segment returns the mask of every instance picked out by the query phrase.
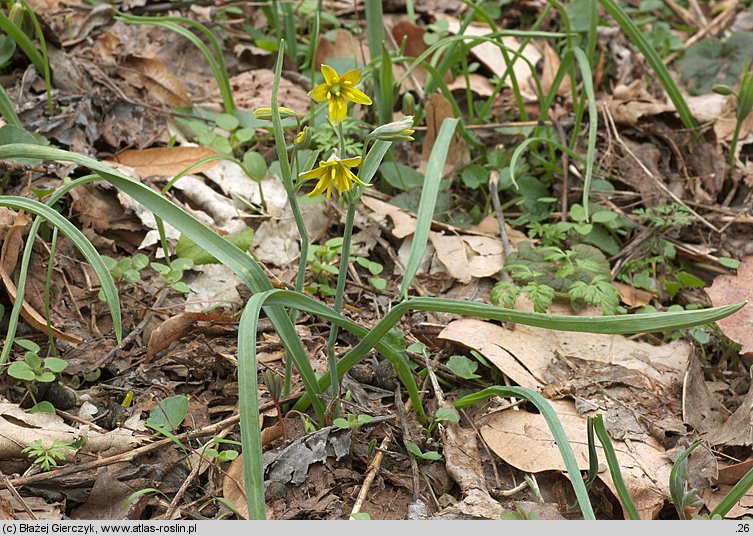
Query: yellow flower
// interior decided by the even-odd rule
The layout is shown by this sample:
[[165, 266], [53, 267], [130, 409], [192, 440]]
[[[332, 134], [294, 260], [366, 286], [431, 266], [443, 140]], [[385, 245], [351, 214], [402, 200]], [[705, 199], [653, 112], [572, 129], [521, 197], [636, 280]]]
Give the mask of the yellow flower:
[[315, 87], [309, 94], [317, 102], [328, 100], [329, 119], [334, 124], [340, 123], [345, 118], [347, 110], [347, 100], [358, 104], [371, 105], [372, 101], [366, 94], [354, 87], [361, 79], [361, 69], [355, 69], [347, 72], [341, 76], [330, 66], [322, 63], [321, 70], [326, 82]]
[[315, 197], [326, 191], [328, 200], [331, 196], [333, 186], [337, 190], [338, 195], [342, 195], [343, 191], [349, 191], [352, 187], [354, 182], [362, 186], [369, 186], [364, 183], [352, 172], [347, 168], [359, 166], [362, 157], [349, 158], [340, 160], [337, 156], [336, 150], [331, 157], [326, 161], [321, 161], [318, 167], [306, 172], [299, 174], [302, 179], [307, 180], [318, 178], [319, 180], [313, 191], [307, 195], [310, 197]]

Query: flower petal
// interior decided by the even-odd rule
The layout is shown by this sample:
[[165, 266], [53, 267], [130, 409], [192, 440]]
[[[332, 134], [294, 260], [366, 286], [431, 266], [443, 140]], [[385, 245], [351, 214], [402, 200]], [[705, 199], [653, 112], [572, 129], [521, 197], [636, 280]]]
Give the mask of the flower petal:
[[299, 176], [301, 178], [305, 181], [319, 177], [327, 171], [327, 167], [321, 166], [321, 163], [320, 166], [312, 169], [306, 172], [300, 173]]
[[361, 181], [353, 172], [346, 168], [343, 168], [345, 175], [349, 180], [354, 182], [360, 185], [365, 187], [369, 186], [369, 185]]
[[321, 64], [321, 71], [327, 85], [331, 86], [336, 83], [339, 79], [336, 71], [331, 67], [325, 64]]
[[348, 167], [355, 167], [359, 165], [361, 160], [361, 159], [360, 155], [356, 157], [348, 158], [340, 160], [341, 164]]
[[339, 81], [345, 85], [349, 85], [353, 86], [360, 82], [361, 78], [361, 74], [362, 68], [358, 68], [352, 70], [345, 73], [339, 77]]
[[342, 87], [341, 93], [344, 97], [353, 102], [358, 104], [367, 105], [372, 105], [372, 100], [366, 94], [359, 90], [355, 88], [349, 87]]
[[345, 117], [347, 112], [347, 104], [345, 100], [341, 97], [333, 97], [329, 101], [328, 109], [329, 113], [329, 118], [332, 123], [335, 124], [341, 123]]
[[[316, 197], [326, 190], [331, 189], [330, 182], [327, 175], [323, 175], [320, 179], [314, 189], [308, 195], [308, 197]], [[330, 194], [328, 191], [328, 199]]]
[[329, 86], [326, 84], [320, 84], [310, 91], [309, 94], [316, 102], [321, 102], [327, 99], [327, 95], [329, 91]]

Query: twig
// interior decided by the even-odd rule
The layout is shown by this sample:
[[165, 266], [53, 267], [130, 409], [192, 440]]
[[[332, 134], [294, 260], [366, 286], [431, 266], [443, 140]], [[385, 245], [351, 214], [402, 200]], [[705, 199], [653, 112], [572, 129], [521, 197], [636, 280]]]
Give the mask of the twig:
[[[395, 391], [395, 403], [400, 424], [403, 431], [403, 444], [412, 439], [408, 426], [407, 421], [406, 409], [403, 404], [400, 392], [400, 387], [398, 386]], [[412, 481], [412, 502], [416, 502], [420, 499], [419, 476], [418, 465], [414, 455], [408, 455], [411, 467]]]
[[369, 467], [362, 486], [351, 512], [351, 516], [356, 513], [360, 512], [367, 495], [376, 476], [380, 470], [385, 451], [387, 450], [392, 439], [392, 434], [391, 430], [388, 430], [387, 434], [382, 441], [378, 450]]
[[31, 520], [39, 520], [22, 496], [18, 492], [8, 478], [4, 476], [4, 482], [6, 488], [11, 494], [21, 505], [30, 517]]
[[[736, 13], [736, 9], [728, 9], [720, 14], [707, 25], [692, 36], [683, 44], [683, 52], [689, 48], [693, 44], [699, 41], [707, 35], [723, 28], [730, 22]], [[663, 61], [664, 65], [668, 65], [678, 57], [681, 51], [676, 51], [667, 56]]]
[[[174, 445], [174, 439], [166, 438], [144, 446], [116, 455], [77, 465], [68, 465], [55, 470], [34, 475], [7, 480], [4, 483], [6, 487], [13, 486], [20, 487], [56, 479], [62, 477], [123, 462], [130, 462], [143, 455], [166, 446]], [[240, 415], [235, 415], [199, 430], [182, 433], [176, 436], [179, 441], [183, 441], [217, 434], [226, 428], [237, 424], [240, 420]], [[303, 394], [296, 394], [285, 398], [281, 402], [288, 403], [298, 400]], [[263, 412], [273, 408], [274, 404], [270, 402], [260, 406], [259, 410]]]
[[498, 188], [499, 176], [499, 171], [495, 169], [491, 171], [489, 181], [489, 187], [493, 205], [499, 226], [500, 233], [500, 237], [502, 241], [504, 257], [506, 261], [512, 251], [512, 250], [505, 226], [504, 217], [500, 201]]
[[500, 480], [496, 464], [493, 456], [486, 442], [477, 427], [473, 421], [464, 409], [459, 410], [470, 426], [474, 431], [477, 437], [481, 443], [485, 451], [491, 462], [492, 467], [495, 478], [495, 484], [498, 489], [500, 485]]

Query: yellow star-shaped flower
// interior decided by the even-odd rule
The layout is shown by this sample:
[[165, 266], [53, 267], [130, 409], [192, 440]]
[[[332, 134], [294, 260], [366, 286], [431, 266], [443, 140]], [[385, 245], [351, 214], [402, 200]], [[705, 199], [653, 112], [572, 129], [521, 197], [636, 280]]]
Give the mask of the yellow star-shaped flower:
[[343, 192], [351, 190], [354, 182], [362, 186], [369, 186], [364, 183], [348, 168], [359, 166], [362, 157], [349, 158], [340, 160], [336, 152], [326, 161], [321, 161], [318, 167], [306, 172], [299, 174], [303, 180], [308, 180], [318, 178], [319, 180], [312, 192], [307, 195], [310, 197], [315, 197], [326, 191], [326, 195], [329, 200], [334, 186], [340, 196]]
[[325, 82], [315, 87], [309, 94], [316, 102], [328, 101], [329, 120], [334, 124], [340, 123], [345, 118], [347, 111], [347, 101], [365, 105], [371, 105], [372, 101], [366, 94], [354, 87], [361, 81], [361, 68], [349, 71], [341, 76], [330, 66], [322, 63], [321, 70]]

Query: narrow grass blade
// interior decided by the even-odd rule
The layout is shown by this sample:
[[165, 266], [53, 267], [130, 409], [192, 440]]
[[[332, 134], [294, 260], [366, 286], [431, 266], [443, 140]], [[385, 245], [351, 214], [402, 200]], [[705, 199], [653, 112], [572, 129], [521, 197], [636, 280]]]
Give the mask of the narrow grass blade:
[[534, 404], [546, 421], [554, 438], [568, 473], [570, 481], [578, 501], [584, 519], [594, 521], [595, 517], [579, 467], [571, 446], [557, 415], [548, 402], [539, 394], [529, 388], [521, 387], [511, 387], [493, 386], [464, 397], [455, 402], [455, 407], [461, 409], [477, 403], [481, 403], [495, 396], [525, 398]]
[[639, 520], [640, 518], [636, 507], [626, 487], [615, 451], [603, 422], [602, 414], [598, 414], [590, 418], [593, 423], [595, 431], [603, 447], [612, 479], [618, 495], [631, 520]]
[[22, 29], [17, 26], [0, 10], [0, 29], [10, 36], [21, 49], [27, 57], [33, 64], [40, 74], [44, 75], [46, 71], [44, 59], [31, 40], [23, 31]]
[[[82, 155], [54, 148], [25, 144], [10, 144], [0, 146], [0, 160], [16, 158], [29, 158], [55, 160], [71, 162], [87, 168], [130, 196], [177, 229], [237, 274], [254, 293], [269, 290], [273, 287], [259, 265], [249, 256], [189, 214], [146, 186], [97, 161]], [[277, 330], [289, 354], [295, 363], [307, 392], [311, 393], [314, 407], [319, 418], [323, 420], [325, 409], [324, 403], [319, 396], [320, 392], [316, 376], [306, 353], [290, 319], [282, 308], [271, 307], [265, 310], [268, 317]]]
[[644, 56], [647, 62], [673, 102], [683, 124], [688, 129], [696, 129], [698, 125], [683, 96], [661, 59], [646, 38], [644, 34], [635, 24], [619, 4], [613, 0], [598, 0], [604, 8], [620, 26], [628, 37], [631, 43], [635, 45]]
[[437, 198], [449, 147], [456, 128], [459, 122], [458, 118], [447, 118], [443, 122], [438, 134], [428, 162], [417, 215], [416, 228], [413, 238], [411, 251], [400, 290], [401, 297], [406, 300], [410, 286], [422, 260], [428, 241]]
[[592, 180], [595, 157], [597, 131], [598, 125], [598, 115], [596, 105], [596, 100], [593, 85], [593, 79], [589, 61], [584, 52], [579, 48], [574, 48], [569, 51], [574, 55], [581, 71], [582, 83], [588, 100], [589, 122], [586, 161], [586, 171], [584, 179], [583, 192], [583, 204], [586, 220], [589, 220], [589, 206], [590, 188]]
[[[44, 204], [28, 198], [13, 196], [0, 196], [0, 205], [13, 208], [17, 210], [22, 209], [30, 213], [42, 217], [52, 225], [60, 229], [79, 250], [95, 272], [99, 280], [111, 314], [118, 344], [122, 343], [122, 326], [120, 306], [117, 289], [110, 273], [98, 252], [85, 236], [71, 223], [55, 210]], [[7, 359], [11, 345], [7, 340], [0, 358], [0, 363], [4, 363]], [[23, 296], [17, 298], [19, 310], [23, 300]], [[8, 338], [13, 337], [8, 329]]]
[[698, 440], [680, 454], [676, 459], [673, 464], [669, 479], [669, 484], [670, 494], [680, 520], [685, 520], [686, 516], [684, 507], [685, 501], [685, 496], [687, 472], [688, 467], [686, 461], [690, 455], [703, 441]]
[[0, 85], [0, 114], [4, 118], [6, 123], [22, 128], [24, 127], [12, 104], [12, 103], [5, 89]]
[[254, 294], [245, 306], [239, 325], [238, 352], [238, 370], [241, 437], [245, 487], [249, 519], [260, 520], [265, 519], [265, 503], [262, 455], [262, 443], [259, 416], [256, 342], [259, 316], [265, 301], [271, 291]]

